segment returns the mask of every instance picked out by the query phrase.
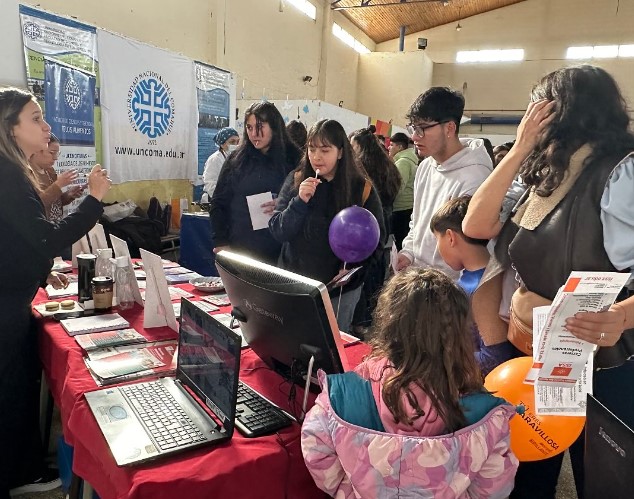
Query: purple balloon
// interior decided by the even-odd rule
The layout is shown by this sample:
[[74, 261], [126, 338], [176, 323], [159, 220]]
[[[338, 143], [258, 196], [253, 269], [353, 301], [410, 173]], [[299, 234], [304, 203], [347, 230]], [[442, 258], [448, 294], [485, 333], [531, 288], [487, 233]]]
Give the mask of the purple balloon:
[[353, 206], [341, 210], [333, 219], [329, 228], [329, 244], [334, 254], [344, 262], [353, 263], [367, 259], [376, 249], [380, 238], [380, 227], [374, 215], [368, 210], [358, 206]]

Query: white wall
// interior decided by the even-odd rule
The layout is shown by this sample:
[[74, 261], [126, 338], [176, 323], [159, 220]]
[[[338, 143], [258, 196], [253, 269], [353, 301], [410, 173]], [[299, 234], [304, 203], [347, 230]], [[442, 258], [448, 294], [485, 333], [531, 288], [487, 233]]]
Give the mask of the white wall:
[[[526, 106], [530, 89], [545, 74], [563, 66], [587, 62], [602, 66], [616, 78], [629, 102], [634, 104], [634, 59], [571, 61], [564, 59], [568, 46], [634, 43], [632, 24], [634, 17], [634, 2], [611, 0], [527, 0], [520, 3], [462, 20], [462, 30], [457, 32], [454, 23], [406, 36], [405, 49], [415, 51], [417, 37], [428, 38], [427, 54], [434, 62], [433, 85], [448, 85], [461, 90], [466, 83], [466, 108], [468, 112], [503, 112], [509, 114], [521, 114]], [[513, 63], [471, 64], [455, 64], [457, 50], [478, 50], [491, 48], [524, 48], [526, 60]], [[392, 51], [397, 49], [398, 39], [377, 45], [377, 50]], [[508, 130], [514, 128], [494, 126], [493, 130]]]
[[407, 122], [405, 115], [417, 96], [432, 85], [433, 62], [421, 51], [416, 52], [399, 52], [393, 53], [377, 52], [361, 55], [359, 62], [359, 75], [357, 85], [357, 93], [358, 97], [357, 106], [359, 112], [384, 121], [390, 121], [394, 124], [404, 126]]

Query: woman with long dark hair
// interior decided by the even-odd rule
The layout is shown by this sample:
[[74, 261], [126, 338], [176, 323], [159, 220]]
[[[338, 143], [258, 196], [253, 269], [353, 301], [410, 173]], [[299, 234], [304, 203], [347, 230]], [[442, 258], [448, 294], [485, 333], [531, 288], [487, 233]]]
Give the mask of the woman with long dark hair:
[[[248, 196], [269, 192], [275, 197], [289, 172], [297, 166], [301, 153], [297, 147], [289, 138], [282, 116], [274, 105], [268, 102], [259, 102], [250, 106], [245, 112], [245, 123], [242, 141], [235, 152], [230, 155], [223, 166], [210, 203], [211, 221], [216, 245], [214, 252], [227, 247], [265, 262], [275, 264], [279, 255], [280, 243], [275, 240], [266, 227], [254, 231], [247, 201]], [[275, 204], [273, 200], [263, 204], [258, 208], [266, 215], [272, 214]]]
[[51, 129], [44, 119], [41, 108], [32, 94], [15, 88], [0, 88], [0, 219], [3, 241], [0, 245], [0, 302], [3, 306], [3, 312], [0, 316], [0, 336], [2, 344], [0, 352], [0, 440], [2, 447], [0, 454], [0, 496], [9, 498], [9, 489], [12, 495], [47, 490], [60, 484], [54, 472], [45, 467], [39, 427], [39, 373], [37, 330], [32, 326], [30, 306], [39, 286], [44, 284], [51, 269], [53, 258], [85, 234], [98, 220], [103, 210], [100, 201], [110, 188], [110, 181], [99, 165], [94, 167], [88, 179], [90, 193], [73, 213], [61, 220], [53, 222], [48, 221], [37, 181], [28, 159], [48, 147]]
[[[588, 65], [560, 69], [545, 76], [533, 89], [529, 106], [519, 128], [516, 142], [494, 171], [473, 196], [463, 223], [464, 233], [470, 237], [488, 239], [498, 236], [497, 257], [511, 262], [521, 280], [521, 287], [513, 294], [509, 339], [517, 348], [532, 356], [532, 308], [549, 304], [572, 271], [631, 271], [634, 266], [634, 213], [630, 207], [634, 195], [634, 136], [629, 129], [630, 121], [625, 102], [614, 79], [603, 69]], [[604, 368], [594, 373], [593, 395], [629, 426], [634, 427], [634, 362], [627, 359], [634, 354], [634, 300], [624, 292], [609, 310], [599, 313], [578, 313], [566, 320], [566, 327], [574, 336], [599, 346], [594, 361], [595, 367]], [[555, 489], [562, 459], [562, 454], [548, 460], [521, 464], [512, 498], [536, 497], [547, 498], [555, 497]], [[527, 189], [516, 212], [503, 224], [510, 210], [502, 209], [505, 196], [519, 174]], [[579, 497], [583, 497], [583, 437], [570, 449]]]
[[[382, 252], [385, 236], [380, 199], [370, 181], [365, 178], [355, 159], [349, 142], [341, 124], [333, 120], [322, 120], [313, 125], [308, 134], [306, 153], [299, 167], [288, 176], [280, 192], [274, 214], [269, 223], [269, 227], [274, 237], [283, 244], [278, 266], [326, 283], [330, 282], [342, 269], [344, 263], [330, 249], [328, 232], [330, 224], [337, 213], [353, 205], [363, 206], [376, 217], [381, 229], [381, 235], [376, 252], [363, 263], [364, 268]], [[341, 331], [348, 331], [354, 309], [360, 295], [364, 272], [357, 272], [343, 288], [332, 291], [333, 307], [338, 313], [338, 322]]]
[[[383, 210], [383, 221], [386, 228], [386, 234], [390, 235], [393, 204], [401, 186], [402, 179], [398, 170], [375, 135], [376, 128], [372, 124], [369, 127], [354, 131], [349, 137], [359, 163], [368, 175], [378, 192], [380, 197]], [[376, 305], [376, 298], [383, 285], [387, 266], [387, 253], [383, 252], [382, 257], [374, 261], [368, 270], [361, 295], [354, 314], [353, 322], [356, 334], [363, 334], [364, 328], [370, 325], [372, 313]]]

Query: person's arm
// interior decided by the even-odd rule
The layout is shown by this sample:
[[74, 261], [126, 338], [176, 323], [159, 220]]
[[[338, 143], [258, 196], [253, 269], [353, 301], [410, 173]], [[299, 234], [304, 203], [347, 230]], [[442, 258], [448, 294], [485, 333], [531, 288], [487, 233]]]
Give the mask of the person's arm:
[[287, 177], [280, 191], [277, 199], [274, 213], [269, 222], [269, 229], [274, 238], [280, 242], [285, 242], [290, 240], [298, 234], [302, 229], [307, 215], [310, 209], [307, 203], [300, 199], [298, 195], [297, 190], [294, 186], [294, 172], [291, 172]]
[[204, 166], [203, 178], [204, 186], [204, 191], [208, 193], [209, 196], [212, 196], [217, 185], [220, 172], [224, 163], [224, 158], [221, 154], [213, 153], [207, 160]]
[[17, 165], [7, 165], [2, 171], [3, 180], [0, 184], [0, 197], [4, 208], [1, 216], [4, 222], [23, 237], [33, 248], [50, 258], [58, 255], [60, 251], [80, 238], [90, 230], [98, 220], [103, 210], [100, 200], [109, 188], [109, 180], [100, 179], [94, 190], [95, 195], [88, 196], [79, 206], [76, 212], [55, 223], [47, 221], [40, 197]]
[[335, 449], [335, 445], [329, 430], [328, 415], [320, 403], [320, 399], [328, 395], [322, 392], [318, 397], [316, 403], [306, 416], [301, 428], [301, 447], [305, 463], [317, 487], [333, 497], [353, 497], [353, 491], [351, 483], [344, 470]]
[[536, 146], [539, 136], [555, 115], [551, 113], [554, 106], [555, 101], [540, 100], [529, 104], [526, 112], [518, 128], [517, 139], [510, 151], [477, 190], [471, 200], [465, 217], [462, 224], [463, 233], [469, 237], [481, 239], [492, 239], [498, 235], [502, 227], [499, 216], [507, 192], [518, 175], [519, 170], [523, 162]]
[[216, 246], [227, 246], [231, 244], [230, 237], [231, 215], [230, 205], [234, 195], [233, 188], [233, 176], [235, 167], [230, 160], [224, 163], [220, 173], [219, 178], [210, 203], [210, 218], [214, 235], [214, 242]]

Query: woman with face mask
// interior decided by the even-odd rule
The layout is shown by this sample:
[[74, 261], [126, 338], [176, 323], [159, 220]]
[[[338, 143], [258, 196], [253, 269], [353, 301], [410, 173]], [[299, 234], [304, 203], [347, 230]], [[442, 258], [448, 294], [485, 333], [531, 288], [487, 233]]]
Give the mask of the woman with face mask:
[[203, 175], [204, 187], [204, 191], [211, 197], [216, 187], [221, 169], [226, 159], [233, 151], [237, 149], [239, 141], [239, 135], [237, 131], [231, 127], [221, 128], [214, 138], [214, 141], [219, 149], [211, 155], [205, 163]]

